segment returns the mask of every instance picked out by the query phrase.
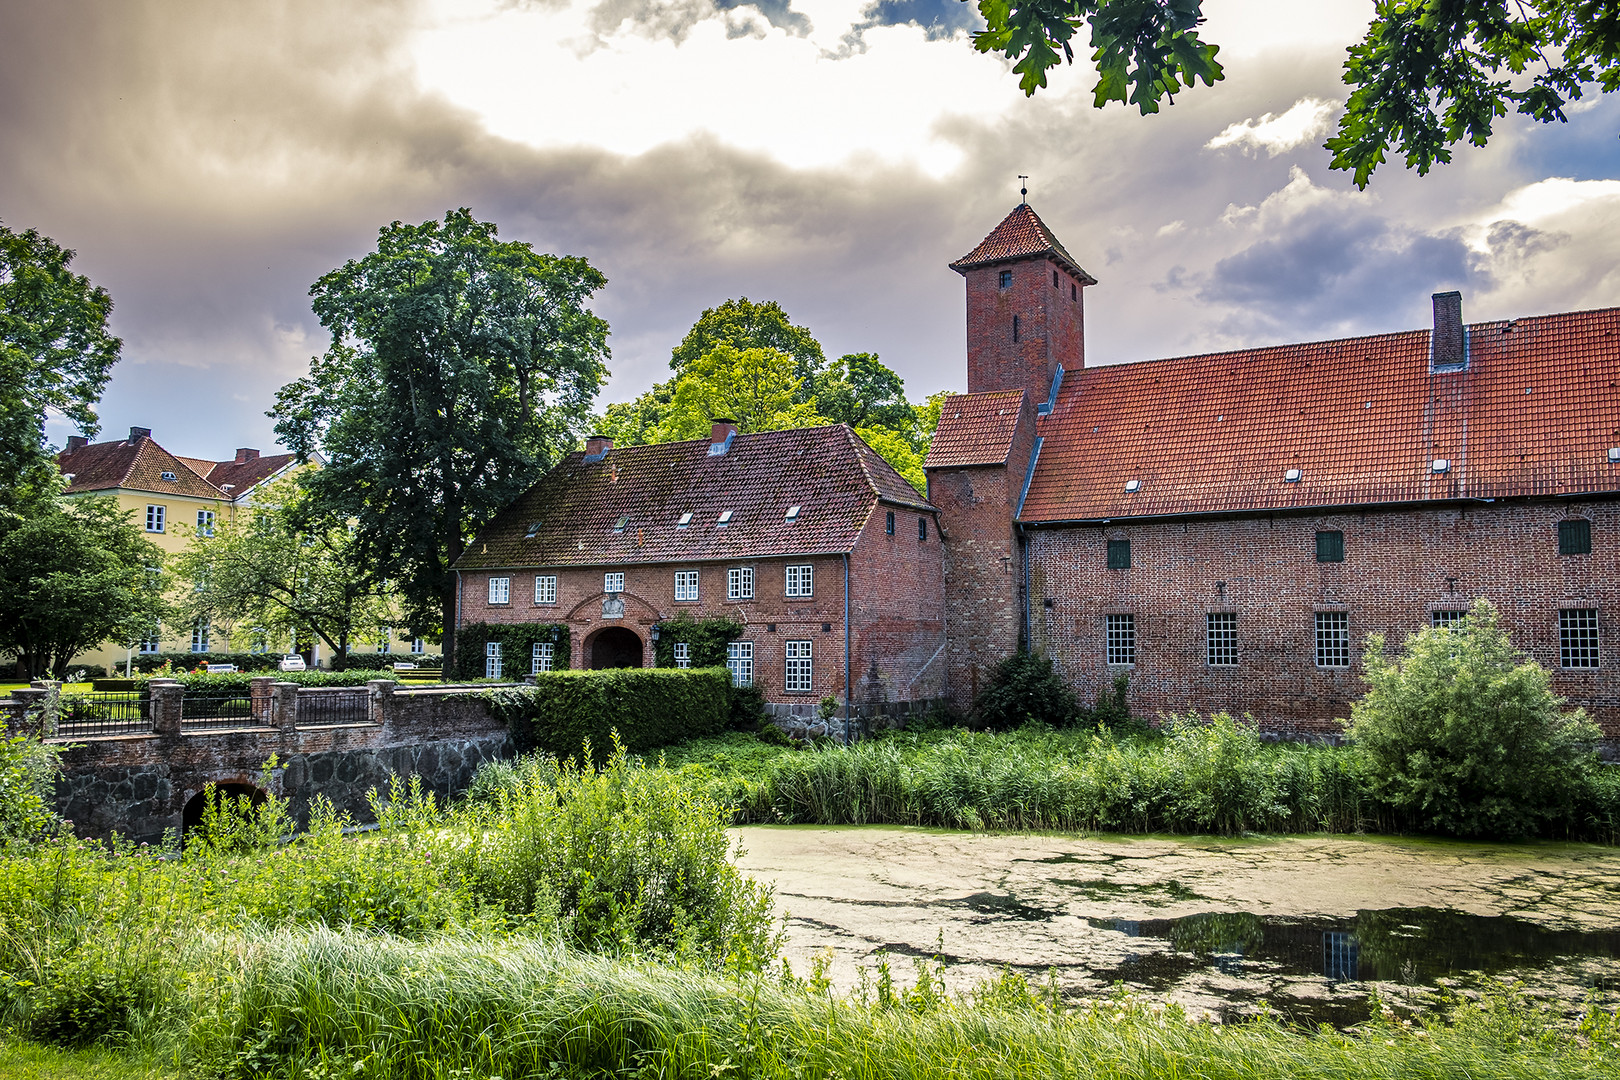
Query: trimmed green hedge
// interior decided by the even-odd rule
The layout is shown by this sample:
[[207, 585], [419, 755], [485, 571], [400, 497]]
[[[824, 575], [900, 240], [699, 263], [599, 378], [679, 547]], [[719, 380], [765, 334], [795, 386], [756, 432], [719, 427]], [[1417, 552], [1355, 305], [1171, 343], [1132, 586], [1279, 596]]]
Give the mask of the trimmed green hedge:
[[[180, 673], [170, 676], [189, 691], [219, 693], [247, 693], [253, 678], [272, 674], [280, 681], [293, 682], [303, 686], [364, 686], [372, 679], [387, 678], [385, 674], [374, 671], [352, 669], [339, 672], [324, 671], [284, 672]], [[141, 691], [146, 691], [151, 676], [137, 675], [136, 684]]]
[[490, 699], [497, 714], [506, 721], [519, 750], [541, 749], [561, 757], [577, 756], [588, 739], [595, 755], [605, 756], [611, 751], [612, 733], [616, 731], [623, 746], [633, 751], [645, 751], [690, 738], [716, 734], [726, 728], [731, 710], [731, 684], [726, 668], [660, 669], [634, 668], [551, 672], [537, 677], [537, 686], [490, 691]]
[[529, 674], [533, 644], [550, 642], [556, 644], [554, 662], [558, 670], [568, 669], [570, 663], [571, 641], [569, 627], [560, 623], [489, 624], [480, 622], [467, 624], [459, 628], [456, 634], [454, 667], [448, 676], [461, 680], [483, 678], [485, 674], [485, 648], [490, 641], [497, 641], [502, 645], [503, 678], [519, 681]]

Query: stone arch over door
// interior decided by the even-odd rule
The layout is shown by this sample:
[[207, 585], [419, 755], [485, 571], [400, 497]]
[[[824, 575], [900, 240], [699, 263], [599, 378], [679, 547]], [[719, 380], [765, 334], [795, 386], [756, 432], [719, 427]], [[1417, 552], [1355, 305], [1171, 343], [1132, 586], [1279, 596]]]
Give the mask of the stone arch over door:
[[600, 628], [587, 638], [583, 647], [583, 660], [586, 667], [592, 669], [608, 669], [646, 666], [646, 647], [641, 637], [634, 631], [622, 625], [611, 625]]

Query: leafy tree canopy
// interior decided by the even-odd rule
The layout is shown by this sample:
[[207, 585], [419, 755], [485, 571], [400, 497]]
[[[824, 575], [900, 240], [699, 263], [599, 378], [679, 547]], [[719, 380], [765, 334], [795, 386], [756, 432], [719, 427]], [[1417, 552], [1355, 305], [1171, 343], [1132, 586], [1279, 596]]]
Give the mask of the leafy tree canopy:
[[707, 436], [713, 418], [724, 417], [736, 420], [740, 431], [750, 432], [811, 427], [832, 422], [817, 411], [814, 396], [802, 401], [803, 379], [798, 376], [793, 356], [771, 348], [740, 349], [724, 341], [708, 353], [690, 364], [674, 382], [671, 404], [656, 433], [657, 443]]
[[[1565, 106], [1593, 86], [1606, 94], [1620, 87], [1620, 8], [1608, 0], [1377, 0], [1373, 19], [1363, 40], [1350, 47], [1343, 73], [1352, 91], [1337, 134], [1326, 142], [1334, 168], [1350, 171], [1361, 188], [1392, 150], [1422, 174], [1451, 158], [1450, 146], [1466, 138], [1474, 146], [1485, 146], [1495, 121], [1512, 110], [1543, 122], [1566, 121]], [[1134, 103], [1144, 115], [1156, 111], [1181, 88], [1223, 79], [1217, 46], [1200, 39], [1201, 0], [977, 0], [987, 28], [974, 35], [974, 48], [1012, 58], [1026, 95], [1046, 85], [1047, 69], [1074, 58], [1071, 41], [1083, 25], [1090, 27], [1091, 58], [1098, 70], [1094, 104]]]
[[910, 430], [916, 424], [913, 408], [905, 397], [904, 382], [897, 373], [883, 365], [875, 353], [847, 354], [836, 361], [818, 381], [815, 392], [818, 410], [833, 421], [859, 428], [872, 426], [888, 428], [898, 432]]
[[1462, 622], [1450, 628], [1424, 628], [1404, 641], [1398, 663], [1383, 658], [1384, 637], [1369, 634], [1363, 661], [1369, 690], [1354, 706], [1348, 731], [1368, 784], [1375, 793], [1433, 830], [1464, 836], [1533, 836], [1548, 820], [1563, 815], [1595, 757], [1592, 750], [1598, 731], [1579, 710], [1565, 715], [1545, 670], [1514, 648], [1489, 601], [1479, 599]]
[[327, 353], [313, 361], [309, 375], [282, 388], [273, 412], [279, 437], [304, 461], [319, 450], [327, 464], [308, 478], [306, 514], [354, 524], [352, 558], [382, 580], [395, 581], [409, 606], [408, 625], [423, 630], [443, 627], [447, 664], [453, 653], [455, 580], [450, 568], [477, 530], [574, 442], [606, 372], [608, 325], [585, 306], [607, 279], [582, 258], [537, 253], [527, 243], [498, 241], [497, 228], [464, 208], [418, 226], [394, 222], [380, 231], [377, 250], [324, 276], [311, 289], [314, 311], [333, 336]]
[[74, 656], [109, 641], [131, 644], [149, 634], [167, 612], [162, 572], [163, 553], [136, 528], [130, 511], [120, 510], [112, 499], [87, 497], [68, 500], [45, 500], [32, 504], [26, 517], [6, 525], [0, 535], [0, 654], [20, 659], [31, 677], [64, 677]]
[[86, 435], [93, 435], [100, 425], [93, 408], [108, 380], [123, 343], [106, 328], [113, 304], [106, 290], [68, 269], [75, 254], [32, 229], [17, 234], [0, 223], [0, 502], [14, 506], [24, 493], [51, 494], [56, 469], [44, 447], [43, 425], [48, 411], [54, 410], [75, 423]]
[[795, 326], [777, 302], [769, 301], [757, 304], [743, 297], [728, 300], [717, 307], [705, 310], [683, 340], [672, 352], [670, 367], [678, 374], [723, 344], [740, 351], [756, 348], [771, 349], [791, 356], [804, 399], [814, 392], [815, 381], [826, 363], [822, 347], [804, 326]]
[[282, 478], [256, 492], [257, 503], [215, 527], [213, 535], [195, 535], [187, 548], [171, 561], [174, 574], [189, 585], [174, 613], [188, 626], [205, 618], [213, 629], [228, 635], [238, 648], [268, 648], [270, 643], [315, 634], [331, 649], [334, 669], [345, 668], [349, 644], [378, 642], [387, 629], [400, 624], [402, 615], [395, 593], [373, 576], [371, 567], [356, 557], [356, 538], [346, 524], [307, 510], [308, 495], [296, 475]]

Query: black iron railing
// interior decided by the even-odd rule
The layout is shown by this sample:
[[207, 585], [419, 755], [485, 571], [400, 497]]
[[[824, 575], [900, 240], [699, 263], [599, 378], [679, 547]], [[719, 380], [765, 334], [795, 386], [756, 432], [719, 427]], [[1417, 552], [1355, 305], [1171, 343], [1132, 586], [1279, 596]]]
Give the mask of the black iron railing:
[[305, 688], [299, 688], [297, 700], [297, 726], [301, 728], [313, 726], [366, 723], [370, 721], [369, 692], [366, 688]]
[[57, 737], [86, 737], [152, 733], [153, 727], [149, 699], [144, 692], [99, 692], [86, 694], [63, 696], [60, 701], [56, 730]]
[[191, 729], [219, 729], [258, 726], [266, 721], [254, 717], [249, 693], [245, 690], [240, 692], [185, 693], [182, 702], [181, 716], [184, 727]]

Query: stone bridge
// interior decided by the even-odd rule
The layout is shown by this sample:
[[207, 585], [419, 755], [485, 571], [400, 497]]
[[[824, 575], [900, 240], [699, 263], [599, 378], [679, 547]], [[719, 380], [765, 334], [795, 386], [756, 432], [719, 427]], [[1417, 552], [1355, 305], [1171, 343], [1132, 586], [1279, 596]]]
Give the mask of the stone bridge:
[[253, 679], [249, 696], [192, 693], [173, 680], [150, 680], [148, 695], [99, 695], [83, 708], [48, 684], [37, 684], [0, 702], [0, 723], [14, 731], [31, 731], [64, 748], [55, 806], [80, 836], [105, 838], [115, 833], [137, 842], [155, 842], [200, 820], [203, 790], [210, 782], [226, 793], [264, 797], [264, 763], [275, 757], [268, 784], [303, 822], [312, 798], [323, 796], [361, 822], [370, 820], [367, 790], [386, 787], [390, 775], [416, 776], [442, 799], [464, 789], [482, 764], [513, 753], [507, 728], [490, 713], [484, 694], [492, 685], [403, 687], [388, 679], [353, 688], [314, 688], [265, 677]]

